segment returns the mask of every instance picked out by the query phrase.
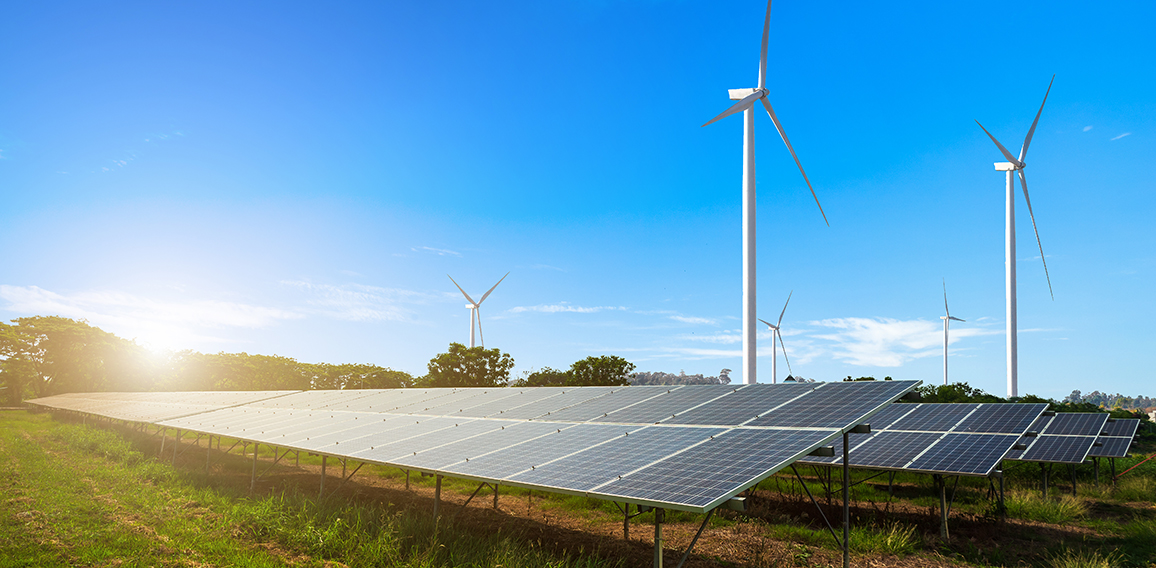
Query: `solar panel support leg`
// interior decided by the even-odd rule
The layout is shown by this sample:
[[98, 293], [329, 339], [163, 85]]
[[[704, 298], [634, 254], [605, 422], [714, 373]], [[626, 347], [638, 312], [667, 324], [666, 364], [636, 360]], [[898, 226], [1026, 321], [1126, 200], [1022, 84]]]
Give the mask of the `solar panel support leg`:
[[1099, 463], [1097, 457], [1093, 457], [1094, 471], [1094, 483], [1098, 488], [1099, 474]]
[[327, 460], [327, 456], [323, 455], [321, 465], [320, 487], [319, 494], [319, 500], [324, 494], [324, 485], [326, 473]]
[[1116, 481], [1115, 462], [1115, 458], [1109, 458], [1112, 480], [1114, 485]]
[[824, 522], [827, 526], [833, 538], [838, 546], [842, 546], [839, 539], [824, 512], [797, 471], [794, 464], [791, 464], [791, 468], [795, 475], [801, 483], [804, 490], [815, 506]]
[[713, 514], [716, 509], [713, 509], [707, 513], [706, 517], [686, 550], [676, 568], [682, 568], [688, 559], [694, 547]]
[[206, 465], [205, 469], [207, 475], [210, 470], [211, 459], [212, 449], [212, 436], [210, 435], [207, 446], [206, 451]]
[[162, 438], [161, 439], [160, 448], [158, 451], [158, 458], [163, 457], [164, 448], [167, 437], [167, 432], [163, 429], [161, 429]]
[[1076, 465], [1072, 464], [1068, 467], [1070, 468], [1070, 472], [1072, 484], [1072, 492], [1073, 496], [1077, 496], [1077, 478]]
[[178, 429], [174, 438], [173, 451], [172, 465], [175, 466], [175, 463], [177, 455], [177, 449], [178, 449], [181, 436], [181, 431]]
[[258, 451], [258, 444], [254, 443], [253, 461], [252, 459], [251, 477], [250, 492], [251, 494], [254, 490], [255, 486], [257, 465]]
[[410, 489], [410, 472], [411, 471], [407, 470], [405, 471], [406, 475], [406, 490], [409, 491]]
[[1002, 475], [999, 478], [999, 502], [998, 506], [1001, 516], [1006, 517], [1007, 512], [1006, 509], [1004, 495], [1004, 479]]
[[653, 564], [654, 568], [662, 568], [663, 564], [662, 545], [662, 526], [664, 509], [659, 508], [654, 508], [654, 515], [655, 530], [654, 539], [654, 559]]
[[849, 456], [849, 432], [845, 431], [843, 434], [843, 454], [842, 458], [843, 482], [843, 568], [849, 568], [849, 543], [850, 523], [849, 500], [850, 483]]
[[623, 526], [624, 534], [624, 540], [629, 541], [629, 525], [631, 516], [629, 512], [630, 510], [630, 504], [626, 502], [624, 512], [624, 522]]
[[939, 474], [933, 475], [934, 484], [939, 495], [940, 511], [940, 535], [943, 540], [948, 540], [949, 536], [947, 522], [947, 513], [946, 486], [944, 478]]
[[493, 499], [493, 507], [496, 511], [498, 509], [499, 497], [499, 484], [495, 483], [493, 485], [494, 492]]
[[1042, 495], [1046, 500], [1048, 493], [1048, 472], [1047, 468], [1045, 464], [1041, 462], [1040, 464], [1042, 485]]
[[433, 510], [433, 515], [436, 520], [439, 514], [441, 492], [442, 478], [441, 474], [436, 476], [435, 492], [435, 496]]
[[889, 472], [888, 485], [889, 498], [894, 496], [893, 489], [893, 484], [895, 473], [893, 472]]

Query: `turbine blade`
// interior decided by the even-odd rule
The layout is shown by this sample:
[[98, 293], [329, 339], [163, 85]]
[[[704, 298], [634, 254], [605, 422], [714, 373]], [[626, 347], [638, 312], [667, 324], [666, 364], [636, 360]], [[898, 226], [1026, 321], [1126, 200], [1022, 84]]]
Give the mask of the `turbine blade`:
[[943, 279], [943, 288], [944, 294], [945, 308], [945, 312], [948, 317], [950, 317], [950, 314], [948, 306], [947, 296], [946, 292], [945, 279]]
[[474, 310], [474, 315], [477, 316], [477, 340], [481, 341], [482, 347], [483, 349], [486, 348], [486, 334], [482, 334], [482, 308], [480, 303]]
[[777, 329], [775, 334], [776, 334], [783, 352], [784, 358], [788, 366], [789, 374], [793, 375], [793, 371], [789, 362], [789, 358], [787, 356], [787, 352], [783, 343], [782, 339], [781, 334]]
[[1054, 82], [1055, 75], [1053, 75], [1041, 106], [1026, 137], [1022, 147], [1019, 159], [1022, 162], [1026, 156], [1027, 151], [1029, 146], [1039, 119], [1047, 99], [1051, 87]]
[[966, 320], [951, 316], [950, 315], [948, 319], [956, 321], [965, 322], [966, 322]]
[[760, 318], [757, 320], [765, 324], [771, 329], [777, 329], [775, 325], [771, 324], [768, 322]]
[[763, 96], [764, 92], [757, 89], [755, 92], [742, 99], [730, 107], [725, 111], [712, 119], [706, 123], [702, 125], [704, 127], [721, 119], [731, 115], [745, 110], [753, 105], [755, 100]]
[[788, 139], [782, 126], [766, 98], [762, 98], [761, 101], [766, 110], [776, 127], [780, 135], [795, 161], [809, 188], [818, 206], [826, 224], [829, 226], [829, 222], [827, 219], [815, 192], [794, 150]]
[[459, 290], [466, 298], [471, 304], [476, 304], [468, 294], [464, 292], [464, 291], [452, 278], [452, 277], [447, 274], [447, 275]]
[[479, 304], [485, 300], [490, 294], [504, 279], [504, 278], [508, 276], [509, 272], [502, 277], [497, 283], [482, 296], [478, 303]]
[[1031, 205], [1026, 182], [1026, 178], [1022, 169], [1018, 172], [1027, 205], [1035, 234], [1041, 255], [1041, 260], [1043, 264], [1051, 296], [1054, 302], [1054, 293], [1050, 281], [1050, 277], [1046, 265], [1046, 261], [1042, 247], [1042, 243], [1039, 238], [1038, 231]]
[[793, 294], [793, 289], [789, 294], [788, 298], [786, 302], [778, 320], [778, 325], [775, 327], [781, 326], [781, 322], [790, 299]]
[[1010, 162], [1018, 167], [1022, 166], [1022, 162], [1018, 160], [989, 132], [977, 121], [977, 123], [998, 147], [1001, 152], [1007, 159]]
[[764, 24], [760, 56], [760, 61], [758, 81], [758, 88], [761, 89], [765, 87], [767, 53], [769, 36], [769, 21], [771, 13], [771, 0], [768, 0]]

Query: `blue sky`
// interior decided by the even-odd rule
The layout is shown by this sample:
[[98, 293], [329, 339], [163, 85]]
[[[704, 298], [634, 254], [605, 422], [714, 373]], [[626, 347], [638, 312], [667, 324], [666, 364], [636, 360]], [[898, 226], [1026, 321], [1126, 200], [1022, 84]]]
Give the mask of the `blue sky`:
[[[322, 5], [298, 3], [23, 3], [7, 7], [0, 28], [0, 244], [0, 318], [55, 314], [82, 319], [151, 347], [286, 355], [305, 361], [374, 363], [416, 373], [451, 341], [468, 342], [469, 313], [446, 273], [476, 295], [512, 272], [481, 308], [487, 345], [513, 354], [520, 372], [603, 354], [623, 355], [641, 370], [710, 374], [740, 367], [741, 251], [741, 118], [699, 127], [730, 104], [726, 89], [756, 86], [762, 2], [602, 0], [498, 3], [442, 2]], [[973, 121], [978, 119], [1010, 148], [1019, 148], [1051, 77], [1057, 76], [1026, 161], [1029, 186], [1055, 292], [1051, 301], [1022, 197], [1018, 200], [1020, 391], [1062, 397], [1075, 388], [1151, 395], [1156, 392], [1143, 355], [1151, 351], [1156, 238], [1152, 229], [1156, 86], [1151, 62], [1156, 5], [1144, 1], [1100, 6], [1074, 2], [857, 4], [780, 0], [771, 15], [769, 94], [831, 222], [827, 228], [768, 118], [757, 116], [759, 314], [772, 320], [793, 289], [784, 336], [795, 374], [823, 380], [862, 375], [941, 381], [941, 279], [946, 279], [953, 314], [968, 320], [952, 327], [951, 377], [998, 394], [1004, 393], [1003, 176], [991, 166], [1003, 158]], [[769, 335], [760, 340], [760, 380], [770, 379]]]

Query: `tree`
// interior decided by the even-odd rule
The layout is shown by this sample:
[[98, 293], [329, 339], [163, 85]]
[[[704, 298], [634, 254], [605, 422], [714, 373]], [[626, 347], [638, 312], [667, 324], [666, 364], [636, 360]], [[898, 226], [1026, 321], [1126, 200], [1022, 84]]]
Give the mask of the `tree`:
[[570, 372], [551, 368], [547, 366], [538, 371], [533, 372], [521, 379], [515, 381], [514, 386], [524, 387], [537, 386], [565, 386], [570, 384], [571, 376]]
[[147, 376], [143, 364], [143, 349], [138, 345], [92, 326], [86, 322], [55, 316], [36, 316], [12, 320], [16, 325], [5, 333], [7, 360], [17, 359], [26, 361], [25, 374], [30, 370], [32, 391], [39, 397], [69, 392], [85, 392], [115, 390], [138, 390]]
[[486, 349], [482, 347], [467, 348], [461, 343], [450, 343], [448, 352], [439, 354], [428, 362], [428, 373], [422, 382], [431, 387], [486, 387], [507, 386], [510, 372], [515, 363], [511, 356], [496, 349]]
[[921, 402], [934, 403], [988, 403], [1007, 402], [1003, 399], [987, 393], [981, 389], [971, 387], [965, 382], [946, 385], [925, 385], [917, 389], [921, 398]]
[[596, 385], [617, 386], [629, 385], [635, 365], [618, 356], [591, 356], [576, 362], [570, 368], [570, 381], [567, 385], [576, 386], [592, 386]]

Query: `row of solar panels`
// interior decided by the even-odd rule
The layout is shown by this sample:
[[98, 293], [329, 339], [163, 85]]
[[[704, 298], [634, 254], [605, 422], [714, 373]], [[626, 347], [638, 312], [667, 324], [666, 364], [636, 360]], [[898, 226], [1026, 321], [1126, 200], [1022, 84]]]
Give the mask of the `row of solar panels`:
[[917, 387], [918, 381], [889, 381], [873, 383], [823, 383], [731, 386], [719, 385], [497, 389], [414, 389], [232, 393], [105, 393], [64, 395], [29, 402], [38, 405], [216, 435], [449, 476], [703, 513], [833, 440]]
[[[873, 417], [871, 435], [863, 439], [853, 439], [849, 457], [852, 466], [871, 469], [915, 471], [924, 473], [989, 476], [1003, 460], [1075, 464], [1082, 463], [1089, 457], [1117, 458], [1126, 456], [1139, 424], [1137, 419], [1113, 420], [1105, 413], [1045, 413], [1046, 404], [895, 404]], [[799, 462], [814, 465], [842, 465], [842, 440], [836, 442], [834, 457], [805, 457]]]
[[[705, 511], [797, 460], [814, 465], [841, 465], [841, 432], [869, 420], [873, 434], [852, 436], [850, 454], [852, 467], [963, 475], [990, 475], [1003, 460], [1082, 462], [1089, 455], [1124, 456], [1136, 425], [1123, 420], [1106, 424], [1107, 414], [1047, 414], [1044, 404], [889, 404], [913, 389], [916, 381], [875, 382], [728, 386], [724, 385], [491, 389], [431, 389], [178, 393], [97, 393], [64, 395], [29, 402], [36, 404], [435, 473], [665, 507]], [[807, 455], [827, 443], [836, 446], [834, 458]]]

